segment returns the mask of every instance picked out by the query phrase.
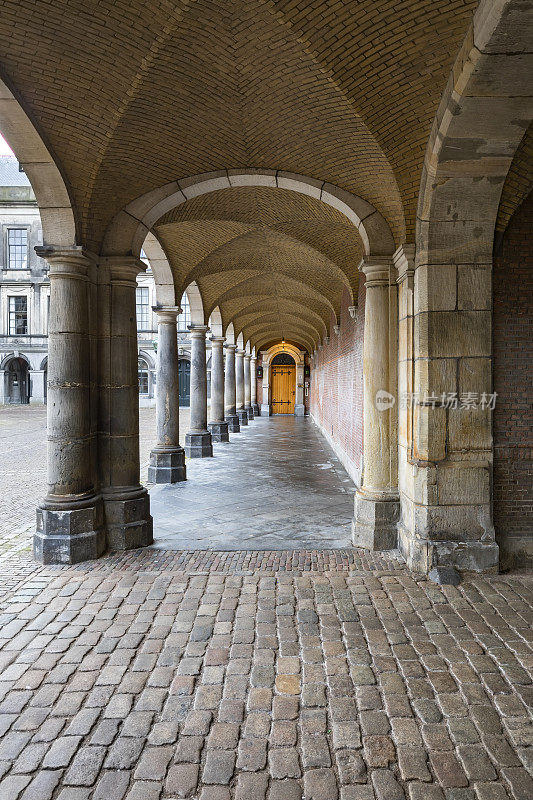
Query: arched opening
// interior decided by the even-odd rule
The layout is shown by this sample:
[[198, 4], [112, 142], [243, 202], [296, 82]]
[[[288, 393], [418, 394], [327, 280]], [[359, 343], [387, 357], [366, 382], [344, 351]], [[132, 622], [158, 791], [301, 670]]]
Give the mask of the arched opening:
[[29, 404], [29, 381], [28, 364], [26, 360], [20, 357], [12, 357], [6, 364], [4, 368], [4, 382], [5, 402], [8, 404]]
[[278, 353], [273, 359], [271, 363], [272, 399], [271, 403], [272, 407], [272, 414], [294, 414], [296, 401], [296, 366], [294, 358], [288, 353]]

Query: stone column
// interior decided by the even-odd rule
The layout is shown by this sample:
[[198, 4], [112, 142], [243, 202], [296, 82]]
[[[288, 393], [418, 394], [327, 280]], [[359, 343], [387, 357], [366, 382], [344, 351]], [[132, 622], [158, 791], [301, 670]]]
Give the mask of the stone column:
[[224, 418], [225, 409], [224, 406], [224, 390], [225, 386], [223, 346], [225, 341], [224, 337], [211, 336], [211, 341], [212, 352], [211, 361], [211, 397], [210, 414], [211, 418], [208, 427], [213, 441], [218, 442], [229, 442], [228, 423]]
[[263, 364], [263, 372], [262, 393], [261, 416], [271, 416], [270, 397], [270, 391], [269, 380], [270, 364]]
[[237, 348], [235, 352], [236, 364], [236, 412], [241, 426], [248, 425], [248, 415], [244, 407], [245, 396], [244, 391], [244, 351]]
[[226, 344], [225, 381], [225, 419], [228, 424], [228, 428], [229, 432], [240, 432], [239, 418], [236, 412], [236, 384], [235, 361], [235, 356], [236, 344]]
[[153, 309], [158, 318], [158, 337], [155, 396], [156, 400], [156, 430], [157, 442], [150, 454], [150, 464], [148, 470], [148, 481], [152, 483], [173, 483], [186, 480], [185, 453], [179, 442], [179, 386], [177, 332], [177, 316], [182, 310], [178, 307], [162, 307]]
[[37, 254], [48, 261], [51, 288], [48, 345], [48, 373], [49, 381], [47, 414], [48, 436], [48, 493], [37, 510], [37, 528], [34, 537], [34, 558], [42, 563], [49, 564], [77, 563], [99, 557], [106, 548], [102, 498], [96, 490], [96, 432], [95, 397], [91, 387], [95, 383], [94, 338], [96, 265], [85, 256], [80, 248], [64, 249], [49, 247], [38, 247]]
[[257, 377], [256, 372], [257, 358], [252, 355], [250, 364], [251, 374], [251, 406], [255, 417], [256, 416], [260, 416], [260, 411], [259, 406], [257, 402]]
[[137, 274], [146, 270], [146, 266], [141, 260], [128, 256], [112, 256], [99, 260], [98, 308], [99, 332], [98, 364], [99, 368], [99, 449], [98, 453], [100, 481], [103, 495], [108, 547], [113, 550], [133, 549], [150, 544], [153, 540], [148, 491], [140, 483], [138, 364], [138, 356], [135, 291]]
[[397, 323], [396, 274], [391, 262], [385, 259], [365, 259], [361, 268], [366, 277], [365, 285], [366, 289], [363, 355], [364, 408], [363, 465], [363, 481], [355, 496], [355, 514], [352, 527], [354, 546], [377, 550], [395, 548], [397, 541], [397, 524], [399, 517], [399, 500], [397, 486], [397, 379]]
[[191, 340], [191, 364], [190, 387], [191, 391], [190, 406], [190, 429], [185, 438], [185, 452], [187, 457], [194, 458], [209, 457], [213, 455], [211, 434], [207, 427], [207, 376], [206, 353], [206, 334], [209, 329], [206, 325], [189, 325]]
[[253, 409], [251, 405], [251, 355], [245, 353], [244, 358], [244, 408], [247, 414], [249, 420], [253, 419], [254, 417]]
[[295, 407], [294, 416], [305, 416], [304, 393], [304, 374], [305, 366], [303, 362], [302, 364], [296, 364], [296, 386]]

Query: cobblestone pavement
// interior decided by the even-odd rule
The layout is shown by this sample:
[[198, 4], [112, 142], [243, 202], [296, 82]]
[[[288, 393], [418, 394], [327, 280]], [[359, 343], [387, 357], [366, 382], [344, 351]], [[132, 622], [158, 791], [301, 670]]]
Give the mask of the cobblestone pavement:
[[[532, 800], [532, 760], [532, 575], [505, 575], [465, 580], [459, 587], [440, 587], [407, 570], [397, 553], [375, 554], [351, 548], [330, 550], [195, 552], [152, 548], [110, 556], [74, 567], [40, 567], [29, 562], [31, 575], [20, 569], [21, 553], [11, 552], [4, 565], [18, 572], [0, 602], [0, 800], [302, 800]], [[35, 428], [27, 434], [28, 448], [12, 446], [12, 457], [31, 465], [31, 440], [38, 441], [40, 418], [35, 412]], [[32, 472], [21, 469], [33, 517]]]

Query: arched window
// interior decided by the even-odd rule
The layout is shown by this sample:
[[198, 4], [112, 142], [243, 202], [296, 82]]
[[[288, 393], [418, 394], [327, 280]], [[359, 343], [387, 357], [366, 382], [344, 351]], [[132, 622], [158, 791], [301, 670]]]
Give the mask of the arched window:
[[139, 390], [139, 394], [144, 395], [149, 395], [149, 370], [147, 362], [143, 359], [138, 359], [138, 370]]
[[188, 327], [191, 321], [190, 306], [188, 298], [185, 292], [182, 297], [180, 305], [181, 305], [182, 311], [178, 318], [178, 331], [183, 332], [188, 332]]

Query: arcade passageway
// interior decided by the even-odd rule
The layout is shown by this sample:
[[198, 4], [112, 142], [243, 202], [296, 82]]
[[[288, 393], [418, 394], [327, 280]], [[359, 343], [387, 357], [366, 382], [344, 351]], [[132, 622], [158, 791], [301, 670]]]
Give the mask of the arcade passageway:
[[242, 434], [231, 436], [232, 443], [220, 443], [215, 446], [215, 459], [192, 459], [188, 465], [188, 480], [171, 485], [152, 487], [150, 491], [152, 513], [154, 517], [154, 546], [166, 549], [187, 550], [308, 550], [350, 547], [354, 486], [338, 459], [309, 419], [290, 416], [275, 416], [270, 418], [258, 417]]

